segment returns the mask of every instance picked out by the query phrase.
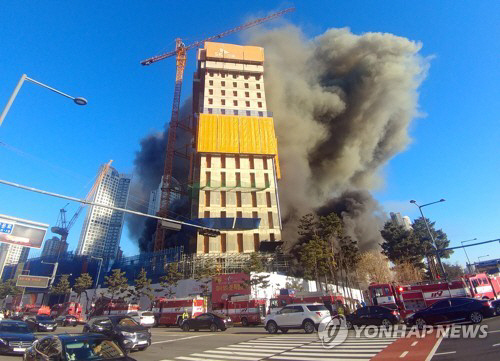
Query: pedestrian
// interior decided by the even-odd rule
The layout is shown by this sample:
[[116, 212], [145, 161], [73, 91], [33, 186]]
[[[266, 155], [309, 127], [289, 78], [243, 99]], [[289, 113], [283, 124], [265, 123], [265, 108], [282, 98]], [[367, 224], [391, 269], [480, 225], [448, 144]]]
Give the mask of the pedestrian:
[[188, 309], [184, 309], [184, 311], [182, 315], [182, 319], [183, 321], [189, 318], [189, 314], [187, 310]]
[[362, 299], [361, 304], [362, 307], [366, 307], [366, 304], [364, 300], [363, 301]]

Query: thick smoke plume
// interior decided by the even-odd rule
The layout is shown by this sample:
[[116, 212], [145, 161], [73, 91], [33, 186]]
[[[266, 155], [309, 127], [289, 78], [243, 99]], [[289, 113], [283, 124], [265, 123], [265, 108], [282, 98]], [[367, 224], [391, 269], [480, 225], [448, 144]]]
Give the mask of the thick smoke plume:
[[332, 29], [311, 40], [305, 40], [298, 27], [287, 27], [255, 34], [249, 42], [264, 47], [266, 58], [265, 89], [269, 108], [274, 114], [283, 178], [280, 184], [280, 198], [285, 224], [283, 240], [295, 241], [297, 220], [303, 215], [314, 210], [323, 213], [334, 211], [342, 216], [346, 225], [346, 232], [358, 241], [361, 249], [374, 248], [381, 240], [379, 230], [382, 219], [380, 208], [369, 192], [383, 185], [379, 170], [394, 156], [404, 150], [409, 143], [408, 129], [411, 121], [417, 114], [418, 95], [417, 90], [426, 73], [427, 63], [418, 55], [421, 45], [402, 37], [379, 33], [353, 34], [347, 29]]

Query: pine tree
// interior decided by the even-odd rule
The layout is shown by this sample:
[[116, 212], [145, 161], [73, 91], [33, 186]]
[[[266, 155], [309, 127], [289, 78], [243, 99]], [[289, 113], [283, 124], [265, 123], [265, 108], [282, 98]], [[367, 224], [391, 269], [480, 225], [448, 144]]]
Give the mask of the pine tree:
[[139, 303], [142, 296], [146, 296], [150, 301], [154, 301], [154, 293], [152, 287], [151, 288], [152, 280], [147, 277], [147, 272], [143, 267], [134, 282], [134, 287], [128, 290], [127, 296], [131, 298], [132, 303]]
[[0, 299], [4, 299], [8, 296], [14, 296], [22, 293], [22, 289], [16, 286], [16, 284], [15, 280], [11, 279], [4, 282], [0, 282]]
[[[413, 230], [413, 234], [415, 237], [423, 246], [425, 254], [426, 255], [436, 249], [435, 248], [426, 226], [423, 218], [421, 217], [416, 219], [415, 219], [412, 225]], [[426, 218], [428, 224], [432, 235], [434, 239], [439, 250], [449, 247], [450, 242], [447, 237], [447, 234], [440, 229], [435, 231], [435, 223]], [[453, 252], [451, 249], [446, 251], [440, 251], [440, 258], [449, 258]]]
[[160, 284], [161, 288], [157, 290], [159, 292], [166, 291], [165, 295], [170, 299], [175, 293], [173, 290], [178, 284], [180, 280], [184, 279], [184, 275], [179, 269], [179, 262], [173, 262], [168, 264], [166, 268], [166, 274], [160, 278]]
[[108, 287], [108, 292], [110, 295], [110, 301], [113, 301], [115, 297], [120, 295], [124, 293], [128, 288], [127, 278], [125, 276], [125, 272], [123, 272], [119, 269], [113, 269], [111, 276], [105, 276], [105, 283]]
[[57, 284], [53, 285], [52, 286], [49, 292], [50, 294], [55, 295], [61, 296], [62, 295], [66, 295], [70, 293], [71, 291], [71, 286], [69, 280], [69, 275], [65, 274], [61, 276]]
[[258, 253], [252, 253], [248, 261], [247, 265], [243, 268], [243, 272], [249, 274], [249, 279], [243, 283], [243, 287], [248, 288], [251, 290], [255, 290], [258, 288], [267, 288], [270, 283], [269, 279], [271, 275], [260, 275], [257, 273], [262, 273], [266, 271], [266, 269], [263, 263], [261, 258]]
[[78, 297], [79, 303], [80, 301], [82, 292], [83, 294], [84, 292], [88, 300], [86, 290], [92, 287], [93, 283], [93, 280], [89, 273], [84, 273], [79, 276], [79, 277], [75, 279], [75, 282], [73, 288]]
[[399, 225], [392, 221], [387, 221], [381, 231], [384, 241], [381, 245], [383, 254], [391, 261], [395, 264], [406, 262], [410, 263], [417, 267], [423, 268], [424, 265], [422, 261], [426, 254], [426, 248], [418, 238], [416, 237], [411, 229], [407, 230], [404, 226]]
[[201, 287], [202, 293], [201, 291], [202, 296], [208, 296], [209, 285], [213, 276], [219, 274], [219, 272], [214, 261], [210, 259], [205, 259], [202, 264], [198, 264], [194, 272], [193, 278], [196, 280], [201, 282], [200, 289]]

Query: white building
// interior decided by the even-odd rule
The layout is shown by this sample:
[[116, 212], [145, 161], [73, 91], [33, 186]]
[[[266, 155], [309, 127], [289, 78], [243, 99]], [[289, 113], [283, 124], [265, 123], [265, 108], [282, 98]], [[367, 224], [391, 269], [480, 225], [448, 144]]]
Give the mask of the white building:
[[[155, 190], [151, 191], [149, 200], [148, 209], [148, 214], [155, 215], [159, 212], [161, 203], [161, 196], [163, 180], [163, 175], [159, 185]], [[173, 178], [174, 189], [178, 192], [171, 191], [170, 196], [169, 207], [176, 201], [180, 199], [180, 195], [181, 188], [177, 180]]]
[[30, 248], [16, 245], [12, 245], [5, 243], [0, 243], [0, 280], [3, 273], [4, 267], [8, 265], [17, 264], [21, 262], [25, 262], [27, 260]]
[[406, 230], [408, 230], [412, 229], [411, 222], [410, 218], [407, 216], [402, 216], [401, 213], [397, 212], [390, 212], [390, 217], [391, 219], [395, 224], [403, 226]]
[[[77, 249], [77, 254], [82, 255], [91, 255], [96, 257], [115, 258], [117, 254], [124, 221], [124, 213], [97, 206], [89, 206], [84, 223]], [[97, 190], [94, 194], [92, 201], [98, 203], [122, 208], [126, 208], [129, 192], [131, 175], [121, 174], [111, 166], [103, 178]], [[101, 166], [100, 170], [105, 167]]]

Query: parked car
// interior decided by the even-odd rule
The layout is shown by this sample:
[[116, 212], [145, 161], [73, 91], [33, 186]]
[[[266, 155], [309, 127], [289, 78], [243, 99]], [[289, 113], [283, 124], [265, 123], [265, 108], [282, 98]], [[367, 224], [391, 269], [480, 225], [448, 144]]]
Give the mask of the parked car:
[[321, 322], [329, 322], [331, 319], [330, 312], [325, 305], [317, 303], [312, 304], [291, 304], [282, 308], [281, 310], [266, 316], [264, 324], [265, 324], [265, 328], [269, 333], [274, 334], [279, 330], [284, 333], [288, 332], [289, 329], [303, 329], [307, 333], [312, 333], [319, 328], [318, 327]]
[[76, 327], [78, 324], [78, 320], [75, 316], [69, 315], [64, 315], [56, 318], [55, 321], [57, 325], [65, 327], [67, 326], [71, 326]]
[[366, 306], [360, 308], [352, 313], [346, 316], [346, 326], [348, 329], [352, 329], [354, 325], [373, 325], [387, 327], [400, 323], [401, 319], [399, 311], [385, 307], [381, 306]]
[[154, 313], [150, 311], [134, 311], [136, 312], [131, 312], [126, 315], [130, 317], [131, 317], [137, 322], [143, 326], [146, 327], [152, 327], [155, 325], [156, 321], [154, 315]]
[[492, 300], [491, 304], [494, 310], [496, 315], [500, 315], [500, 299], [497, 300], [493, 301]]
[[229, 327], [233, 326], [232, 322], [230, 318], [224, 315], [216, 313], [204, 313], [193, 318], [189, 318], [183, 321], [181, 325], [182, 330], [186, 332], [193, 330], [197, 331], [201, 329], [207, 329], [213, 332], [215, 332], [219, 330], [224, 331]]
[[479, 300], [471, 298], [459, 297], [454, 298], [449, 298], [438, 301], [429, 307], [425, 309], [418, 311], [406, 318], [405, 322], [409, 325], [417, 325], [418, 329], [422, 329], [427, 325], [431, 325], [449, 323], [469, 321], [475, 324], [482, 322], [483, 318], [494, 315], [494, 309], [491, 305], [491, 301], [487, 300]]
[[33, 331], [44, 332], [49, 332], [54, 331], [57, 329], [57, 325], [55, 321], [50, 316], [44, 315], [32, 315], [34, 316], [29, 316], [25, 321], [28, 325]]
[[110, 315], [108, 316], [101, 316], [95, 317], [90, 320], [84, 325], [83, 330], [84, 333], [99, 333], [111, 338], [115, 341], [126, 351], [135, 350], [144, 350], [151, 345], [151, 335], [149, 330], [135, 321], [134, 319], [125, 315]]
[[13, 354], [23, 354], [26, 349], [32, 345], [36, 338], [25, 322], [9, 320], [2, 320], [0, 323], [0, 353]]
[[127, 356], [126, 354], [115, 341], [103, 335], [97, 334], [60, 334], [48, 336], [37, 341], [24, 353], [24, 361], [45, 361], [49, 360], [66, 361], [85, 361], [89, 360], [96, 361], [106, 360], [111, 361], [135, 361]]

